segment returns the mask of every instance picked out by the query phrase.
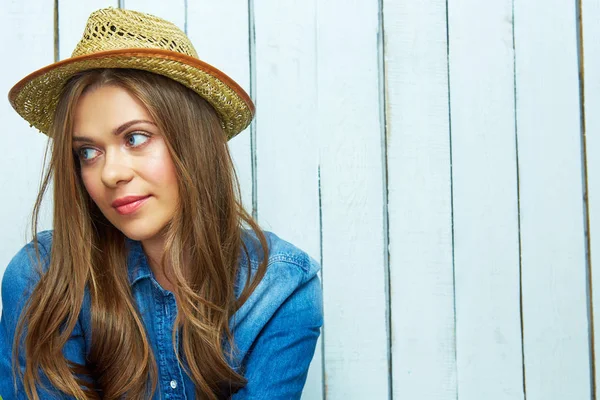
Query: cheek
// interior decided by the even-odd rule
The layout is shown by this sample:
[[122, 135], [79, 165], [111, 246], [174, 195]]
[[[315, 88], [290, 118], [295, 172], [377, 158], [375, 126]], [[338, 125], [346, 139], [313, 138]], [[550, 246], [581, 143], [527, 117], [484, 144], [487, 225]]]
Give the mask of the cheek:
[[146, 175], [151, 182], [165, 194], [170, 197], [177, 196], [178, 190], [178, 183], [175, 167], [169, 154], [166, 150], [164, 153], [158, 154], [154, 157], [151, 158], [146, 161], [144, 168]]
[[101, 197], [101, 190], [102, 188], [100, 180], [95, 178], [93, 174], [89, 171], [83, 172], [82, 170], [81, 177], [85, 189], [94, 202], [99, 206], [102, 206], [97, 202]]

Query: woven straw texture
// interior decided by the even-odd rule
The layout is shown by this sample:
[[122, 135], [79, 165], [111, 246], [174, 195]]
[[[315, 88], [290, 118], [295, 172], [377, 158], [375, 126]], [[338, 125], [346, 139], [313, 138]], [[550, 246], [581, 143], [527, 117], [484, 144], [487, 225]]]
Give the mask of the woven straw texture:
[[98, 68], [133, 68], [164, 75], [192, 89], [210, 103], [218, 113], [225, 131], [229, 139], [247, 127], [253, 118], [254, 106], [246, 93], [233, 80], [217, 69], [199, 60], [196, 51], [185, 34], [174, 24], [154, 16], [129, 10], [109, 8], [94, 12], [90, 15], [82, 38], [74, 50], [71, 58], [58, 62], [31, 74], [16, 85], [9, 94], [9, 100], [17, 112], [32, 125], [44, 133], [48, 133], [63, 86], [70, 77], [81, 71]]

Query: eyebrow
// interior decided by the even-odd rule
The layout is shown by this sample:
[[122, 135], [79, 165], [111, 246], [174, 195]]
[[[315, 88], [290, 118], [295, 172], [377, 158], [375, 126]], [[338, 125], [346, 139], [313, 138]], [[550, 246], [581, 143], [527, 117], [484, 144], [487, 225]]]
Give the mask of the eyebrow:
[[[145, 123], [150, 124], [156, 126], [154, 122], [147, 120], [141, 120], [135, 119], [137, 120], [132, 120], [125, 123], [121, 125], [113, 130], [113, 135], [117, 136], [123, 133], [127, 129], [132, 126], [139, 123]], [[94, 142], [91, 138], [83, 136], [73, 136], [71, 141], [76, 142], [74, 141], [81, 142], [92, 143]]]

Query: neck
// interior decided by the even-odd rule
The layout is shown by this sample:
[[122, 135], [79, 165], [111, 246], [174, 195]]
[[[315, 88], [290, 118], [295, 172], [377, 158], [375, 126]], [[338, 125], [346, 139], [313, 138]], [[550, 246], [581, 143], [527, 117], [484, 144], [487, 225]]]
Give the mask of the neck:
[[172, 283], [169, 280], [165, 271], [164, 265], [162, 263], [162, 258], [164, 253], [165, 243], [165, 239], [163, 235], [158, 235], [153, 238], [141, 241], [142, 246], [147, 258], [151, 270], [156, 280], [163, 288], [172, 292], [174, 287]]

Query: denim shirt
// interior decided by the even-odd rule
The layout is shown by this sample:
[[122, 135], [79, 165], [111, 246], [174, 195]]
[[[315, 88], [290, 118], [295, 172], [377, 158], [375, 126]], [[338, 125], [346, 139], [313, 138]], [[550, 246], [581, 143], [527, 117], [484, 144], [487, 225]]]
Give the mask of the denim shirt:
[[[236, 360], [228, 360], [231, 367], [243, 374], [249, 383], [234, 395], [231, 399], [299, 399], [301, 394], [323, 321], [321, 284], [318, 276], [319, 264], [304, 252], [270, 232], [265, 232], [270, 251], [267, 270], [262, 280], [245, 303], [230, 319], [230, 326], [238, 352]], [[128, 241], [128, 271], [133, 296], [144, 323], [147, 335], [152, 347], [158, 370], [158, 380], [154, 399], [195, 399], [194, 384], [177, 361], [172, 342], [172, 331], [177, 309], [174, 295], [160, 286], [153, 276], [140, 242]], [[2, 316], [0, 322], [0, 394], [5, 400], [26, 398], [20, 380], [15, 391], [12, 370], [12, 347], [16, 325], [24, 304], [38, 279], [38, 274], [32, 262], [33, 244], [29, 243], [9, 263], [2, 280]], [[89, 292], [86, 292], [78, 322], [62, 352], [68, 360], [83, 364], [90, 349], [91, 324]], [[246, 256], [242, 252], [235, 287], [236, 298], [240, 295], [248, 273]], [[52, 231], [43, 231], [38, 236], [42, 261], [49, 252], [52, 239]], [[248, 247], [253, 276], [258, 266], [257, 251], [244, 234], [244, 241]], [[68, 398], [49, 387], [37, 390], [41, 398]], [[25, 362], [21, 358], [19, 364], [22, 368]]]

